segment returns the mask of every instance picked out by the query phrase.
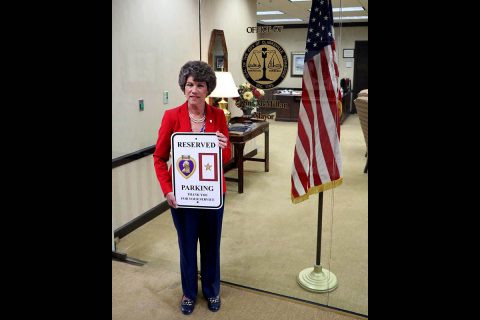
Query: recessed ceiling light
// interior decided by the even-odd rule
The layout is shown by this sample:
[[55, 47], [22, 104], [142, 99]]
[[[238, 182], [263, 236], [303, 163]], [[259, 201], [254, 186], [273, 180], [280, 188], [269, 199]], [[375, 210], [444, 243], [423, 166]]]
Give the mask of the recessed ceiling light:
[[[362, 7], [345, 7], [343, 8], [333, 8], [332, 11], [335, 12], [341, 12], [339, 11], [345, 12], [362, 11], [366, 10]], [[307, 11], [311, 12], [311, 9], [307, 9]]]
[[277, 10], [273, 11], [257, 11], [256, 15], [276, 15], [283, 14], [285, 13]]
[[291, 18], [289, 19], [269, 19], [259, 20], [262, 22], [290, 22], [299, 21], [303, 21], [302, 19], [296, 18]]
[[364, 11], [364, 8], [362, 7], [344, 7], [342, 8], [333, 8], [332, 11], [335, 12], [341, 12], [339, 11], [345, 12], [362, 11]]
[[334, 16], [334, 20], [348, 20], [353, 19], [351, 20], [356, 19], [368, 19], [368, 16], [344, 16], [338, 17], [340, 16]]

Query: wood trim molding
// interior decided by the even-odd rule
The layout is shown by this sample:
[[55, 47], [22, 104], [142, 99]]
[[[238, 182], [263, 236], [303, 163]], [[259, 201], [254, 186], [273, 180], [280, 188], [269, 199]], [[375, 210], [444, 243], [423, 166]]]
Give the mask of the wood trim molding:
[[228, 52], [225, 39], [224, 32], [223, 30], [215, 29], [213, 29], [211, 33], [211, 37], [209, 45], [208, 54], [208, 64], [214, 68], [213, 53], [215, 46], [215, 40], [217, 36], [220, 36], [223, 51], [224, 55], [224, 71], [228, 71]]
[[170, 208], [167, 201], [163, 201], [163, 202], [144, 213], [122, 226], [118, 228], [114, 231], [114, 237], [122, 238], [139, 227], [143, 225], [169, 209]]
[[128, 163], [150, 155], [154, 153], [155, 149], [155, 145], [151, 146], [122, 156], [112, 159], [112, 169], [124, 165]]

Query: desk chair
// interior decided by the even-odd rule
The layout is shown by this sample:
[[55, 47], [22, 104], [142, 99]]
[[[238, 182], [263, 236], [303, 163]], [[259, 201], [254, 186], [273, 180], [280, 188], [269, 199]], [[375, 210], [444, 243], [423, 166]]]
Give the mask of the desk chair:
[[364, 173], [368, 173], [368, 90], [362, 90], [354, 101], [359, 117], [359, 119], [363, 133], [367, 149], [366, 154], [367, 159], [366, 164], [364, 169]]

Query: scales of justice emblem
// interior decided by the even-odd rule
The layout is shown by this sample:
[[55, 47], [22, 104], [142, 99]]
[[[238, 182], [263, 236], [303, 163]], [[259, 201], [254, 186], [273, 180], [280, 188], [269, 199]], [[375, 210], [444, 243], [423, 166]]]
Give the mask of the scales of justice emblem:
[[181, 175], [185, 178], [187, 179], [192, 176], [195, 171], [197, 166], [196, 163], [195, 159], [193, 158], [189, 155], [183, 155], [177, 160], [176, 167], [176, 168]]
[[[261, 51], [257, 50], [253, 50], [252, 54], [248, 62], [248, 67], [252, 69], [258, 69], [262, 68], [262, 77], [256, 80], [259, 81], [274, 81], [271, 79], [267, 78], [266, 71], [267, 73], [267, 67], [269, 71], [281, 71], [283, 66], [282, 61], [278, 56], [276, 50], [269, 50], [265, 47], [261, 47]], [[259, 62], [263, 59], [263, 63]], [[268, 64], [267, 61], [267, 56], [268, 58]]]
[[268, 39], [259, 39], [253, 43], [246, 49], [242, 58], [242, 71], [247, 81], [256, 87], [262, 89], [271, 89], [281, 83], [284, 79], [288, 70], [288, 58], [284, 49], [279, 44], [272, 40]]

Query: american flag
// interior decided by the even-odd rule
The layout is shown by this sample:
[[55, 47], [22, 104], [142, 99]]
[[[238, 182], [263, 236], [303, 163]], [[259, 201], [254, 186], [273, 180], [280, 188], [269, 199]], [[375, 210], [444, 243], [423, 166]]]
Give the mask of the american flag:
[[341, 184], [343, 180], [341, 176], [342, 168], [340, 149], [340, 114], [338, 103], [340, 95], [338, 79], [339, 75], [337, 63], [338, 59], [335, 46], [332, 8], [330, 0], [313, 0], [311, 9], [309, 25], [307, 32], [306, 47], [302, 85], [302, 96], [300, 106], [298, 124], [298, 134], [295, 147], [294, 158], [291, 177], [291, 197], [293, 203], [298, 203], [307, 199], [311, 195], [333, 188]]

